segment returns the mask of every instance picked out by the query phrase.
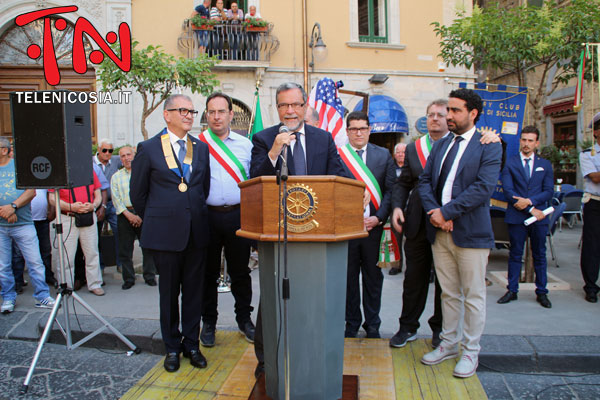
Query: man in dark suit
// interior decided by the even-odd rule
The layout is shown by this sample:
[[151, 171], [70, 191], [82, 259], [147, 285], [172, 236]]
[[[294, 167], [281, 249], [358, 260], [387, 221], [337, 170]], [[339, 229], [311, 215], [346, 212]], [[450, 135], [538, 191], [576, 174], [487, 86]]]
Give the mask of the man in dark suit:
[[[434, 144], [418, 186], [423, 206], [429, 217], [426, 234], [432, 245], [435, 267], [442, 291], [442, 303], [443, 317], [441, 343], [435, 350], [424, 355], [421, 361], [427, 365], [433, 365], [458, 356], [458, 345], [462, 340], [463, 354], [456, 366], [453, 375], [457, 377], [468, 377], [474, 374], [478, 365], [479, 343], [485, 324], [485, 299], [486, 295], [485, 274], [489, 252], [494, 243], [489, 207], [489, 201], [499, 176], [502, 154], [502, 147], [499, 142], [484, 146], [480, 141], [481, 133], [477, 132], [475, 125], [483, 109], [482, 100], [473, 90], [459, 89], [451, 92], [449, 96], [447, 122], [452, 135], [448, 135]], [[462, 318], [462, 330], [458, 329]]]
[[[278, 114], [281, 123], [257, 133], [253, 137], [253, 145], [250, 169], [250, 174], [252, 178], [263, 175], [275, 175], [281, 167], [281, 154], [284, 144], [288, 146], [287, 162], [289, 169], [289, 175], [332, 175], [345, 176], [344, 171], [331, 134], [323, 130], [304, 124], [308, 97], [303, 87], [295, 83], [289, 82], [279, 86], [276, 92], [276, 101]], [[258, 363], [255, 372], [257, 378], [264, 372], [264, 355], [261, 311], [259, 302], [254, 342]], [[282, 125], [286, 126], [292, 133], [278, 133]], [[301, 139], [296, 139], [296, 133]]]
[[365, 229], [370, 233], [366, 238], [351, 240], [348, 245], [348, 258], [345, 337], [356, 337], [362, 321], [360, 306], [361, 299], [359, 277], [362, 273], [362, 299], [364, 315], [364, 327], [368, 338], [380, 338], [379, 329], [381, 322], [379, 315], [383, 282], [383, 273], [377, 265], [383, 228], [383, 224], [387, 221], [390, 212], [392, 187], [396, 178], [394, 161], [389, 151], [382, 147], [369, 143], [370, 127], [368, 115], [360, 110], [349, 114], [346, 121], [349, 143], [340, 149], [340, 155], [347, 175], [365, 183], [371, 199], [370, 203], [365, 207], [364, 218]]
[[[210, 183], [209, 150], [207, 145], [188, 134], [192, 127], [194, 118], [197, 114], [189, 97], [182, 95], [173, 95], [165, 101], [163, 115], [168, 127], [151, 139], [138, 144], [137, 153], [132, 165], [132, 175], [130, 183], [130, 195], [135, 211], [143, 220], [140, 242], [141, 247], [151, 250], [160, 276], [159, 283], [161, 331], [167, 354], [163, 365], [168, 372], [175, 372], [179, 367], [179, 352], [189, 358], [192, 365], [199, 368], [207, 367], [206, 359], [199, 350], [199, 326], [202, 307], [206, 252], [209, 236], [206, 199], [209, 193]], [[182, 296], [181, 317], [181, 332], [179, 328], [179, 304], [178, 299], [180, 292]]]
[[[550, 161], [540, 158], [534, 151], [539, 147], [539, 130], [534, 126], [525, 126], [521, 132], [520, 145], [520, 153], [510, 158], [503, 169], [501, 177], [504, 193], [508, 203], [505, 220], [508, 225], [510, 241], [510, 252], [508, 266], [508, 291], [496, 302], [504, 304], [517, 299], [518, 285], [522, 264], [523, 248], [528, 236], [530, 239], [536, 279], [536, 290], [537, 300], [544, 308], [551, 308], [551, 303], [547, 296], [547, 287], [546, 237], [549, 227], [549, 223], [542, 211], [548, 207], [553, 194], [553, 171]], [[532, 216], [536, 217], [537, 221], [528, 226], [524, 226], [524, 221]]]
[[[408, 341], [414, 341], [419, 327], [419, 320], [425, 308], [433, 263], [433, 258], [431, 246], [426, 236], [426, 219], [418, 190], [414, 190], [422, 173], [432, 145], [448, 133], [446, 118], [447, 112], [447, 99], [437, 99], [427, 107], [427, 122], [428, 134], [407, 146], [402, 171], [393, 188], [392, 202], [393, 210], [392, 223], [397, 232], [403, 232], [406, 239], [404, 246], [406, 258], [406, 267], [403, 285], [402, 306], [400, 321], [400, 329], [390, 340], [390, 347], [404, 347]], [[432, 345], [435, 349], [439, 345], [442, 326], [441, 291], [438, 280], [435, 280], [434, 314], [428, 321], [433, 333], [432, 338]]]

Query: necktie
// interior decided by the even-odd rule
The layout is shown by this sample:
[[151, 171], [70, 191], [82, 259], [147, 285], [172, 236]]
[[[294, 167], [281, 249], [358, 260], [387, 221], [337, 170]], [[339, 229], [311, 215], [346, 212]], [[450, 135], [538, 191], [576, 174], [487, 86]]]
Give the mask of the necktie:
[[[178, 158], [180, 163], [181, 169], [182, 172], [183, 170], [183, 165], [186, 154], [186, 144], [185, 140], [178, 140], [177, 142], [179, 145]], [[188, 181], [189, 181], [189, 177], [190, 173], [189, 168], [184, 178]]]
[[306, 175], [307, 171], [306, 170], [306, 163], [304, 153], [300, 138], [301, 134], [300, 132], [295, 132], [296, 137], [296, 141], [294, 145], [293, 159], [294, 163], [295, 175]]
[[362, 161], [362, 156], [364, 152], [364, 150], [356, 150], [356, 152], [361, 159]]
[[460, 136], [456, 136], [452, 145], [445, 158], [440, 174], [437, 186], [437, 199], [441, 206], [442, 202], [441, 200], [443, 188], [456, 157], [459, 147], [460, 142], [464, 139]]
[[529, 164], [530, 158], [525, 158], [525, 167], [524, 165], [525, 175], [527, 180], [530, 180], [531, 175], [530, 172], [530, 168]]

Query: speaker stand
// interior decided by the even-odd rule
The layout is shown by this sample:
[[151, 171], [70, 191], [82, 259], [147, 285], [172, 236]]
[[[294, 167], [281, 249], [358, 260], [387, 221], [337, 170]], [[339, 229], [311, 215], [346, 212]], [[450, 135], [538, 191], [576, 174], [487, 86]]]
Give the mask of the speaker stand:
[[[70, 288], [67, 286], [64, 259], [63, 234], [60, 205], [59, 188], [55, 189], [56, 219], [55, 227], [58, 246], [60, 278], [60, 290], [57, 296], [55, 304], [50, 314], [39, 342], [34, 356], [22, 387], [20, 393], [25, 394], [27, 390], [43, 348], [50, 334], [52, 326], [56, 322], [66, 340], [66, 346], [68, 350], [72, 350], [87, 342], [99, 334], [105, 329], [109, 329], [136, 354], [141, 353], [141, 348], [137, 347], [114, 327]], [[70, 296], [81, 305], [99, 321], [104, 325], [75, 343], [72, 342], [72, 337], [68, 301]], [[64, 328], [60, 323], [57, 318], [59, 308], [64, 302]]]

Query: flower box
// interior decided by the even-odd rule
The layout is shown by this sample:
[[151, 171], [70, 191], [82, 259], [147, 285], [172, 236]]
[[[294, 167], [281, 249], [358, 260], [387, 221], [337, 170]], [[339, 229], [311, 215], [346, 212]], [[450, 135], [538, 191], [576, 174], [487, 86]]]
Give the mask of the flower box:
[[246, 31], [251, 32], [267, 32], [268, 28], [267, 26], [262, 27], [260, 26], [246, 26]]

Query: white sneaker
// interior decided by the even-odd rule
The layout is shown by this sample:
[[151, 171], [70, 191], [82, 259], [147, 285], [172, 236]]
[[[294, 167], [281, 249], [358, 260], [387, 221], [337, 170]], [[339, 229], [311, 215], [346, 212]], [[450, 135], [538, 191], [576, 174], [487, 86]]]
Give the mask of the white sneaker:
[[15, 304], [15, 300], [4, 300], [1, 307], [0, 311], [1, 313], [6, 314], [10, 313], [14, 311]]
[[44, 308], [49, 309], [53, 308], [56, 302], [53, 298], [49, 296], [49, 297], [37, 302], [35, 305], [35, 307], [40, 308]]
[[466, 378], [474, 375], [478, 366], [478, 355], [475, 353], [468, 353], [463, 351], [462, 357], [461, 358], [455, 367], [453, 374], [453, 376], [461, 378]]
[[437, 348], [430, 352], [426, 354], [422, 357], [421, 362], [426, 365], [435, 365], [440, 363], [445, 360], [458, 357], [458, 347], [454, 346], [449, 348], [445, 347], [442, 342]]

